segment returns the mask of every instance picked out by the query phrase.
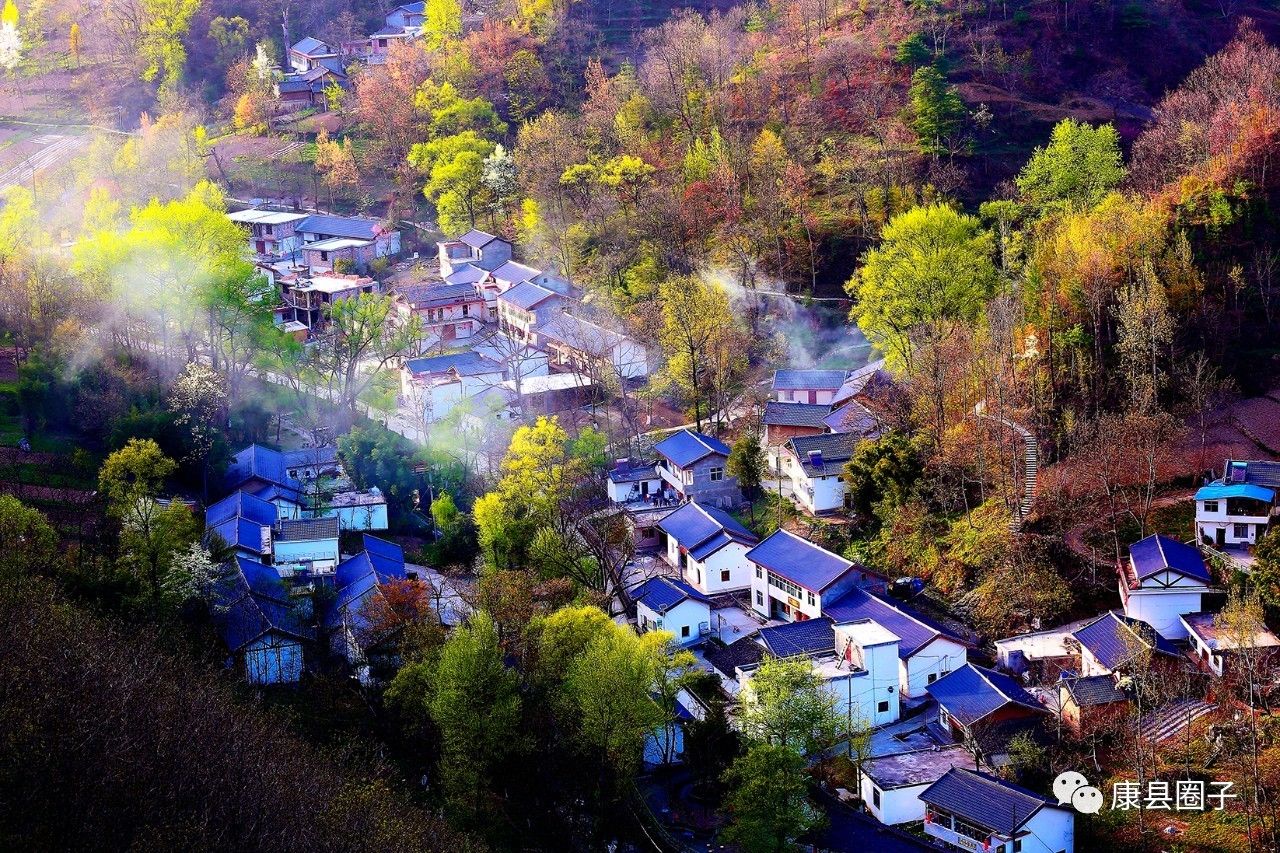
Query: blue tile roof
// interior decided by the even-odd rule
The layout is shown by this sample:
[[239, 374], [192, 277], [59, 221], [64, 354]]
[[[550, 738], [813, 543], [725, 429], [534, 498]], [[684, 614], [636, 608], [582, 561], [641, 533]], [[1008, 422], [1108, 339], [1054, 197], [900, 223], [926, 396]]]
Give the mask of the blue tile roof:
[[372, 219], [313, 214], [298, 222], [296, 230], [301, 233], [313, 233], [328, 237], [343, 237], [370, 240], [375, 239], [381, 231], [382, 222]]
[[926, 688], [931, 697], [961, 724], [967, 727], [1011, 703], [1023, 706], [1030, 710], [1048, 713], [1034, 697], [1011, 678], [998, 672], [967, 663], [962, 667], [954, 670]]
[[440, 373], [453, 369], [464, 375], [473, 375], [479, 372], [501, 372], [502, 365], [473, 350], [425, 358], [408, 359], [404, 366], [412, 373]]
[[678, 467], [686, 467], [713, 453], [727, 458], [731, 449], [719, 440], [699, 432], [683, 429], [668, 436], [654, 446], [653, 450]]
[[1246, 498], [1270, 503], [1274, 501], [1276, 494], [1274, 490], [1253, 484], [1243, 483], [1232, 484], [1214, 483], [1200, 488], [1195, 494], [1194, 499], [1198, 501], [1207, 500], [1237, 498]]
[[302, 484], [288, 475], [284, 454], [260, 445], [254, 444], [243, 449], [234, 455], [228, 468], [224, 483], [228, 489], [235, 489], [249, 480], [256, 479], [297, 491], [302, 490]]
[[856, 443], [860, 440], [859, 436], [849, 433], [823, 433], [823, 434], [792, 437], [785, 446], [796, 457], [804, 471], [809, 477], [839, 475], [853, 454]]
[[472, 229], [458, 238], [458, 241], [472, 248], [479, 249], [500, 238], [487, 232], [477, 229]]
[[854, 563], [821, 547], [785, 530], [779, 529], [746, 554], [747, 559], [772, 571], [811, 591], [820, 593], [856, 567]]
[[632, 591], [635, 600], [657, 613], [663, 614], [686, 600], [691, 600], [710, 605], [709, 598], [685, 582], [663, 576], [650, 578]]
[[905, 660], [939, 636], [945, 636], [958, 643], [964, 644], [963, 640], [952, 636], [942, 629], [933, 625], [921, 618], [903, 611], [891, 603], [867, 591], [855, 588], [823, 608], [825, 614], [829, 616], [838, 624], [870, 619], [900, 638], [898, 649], [899, 657]]
[[269, 502], [243, 491], [237, 491], [207, 508], [205, 514], [206, 525], [210, 527], [221, 524], [233, 518], [242, 518], [260, 525], [270, 526], [277, 520], [277, 508]]
[[439, 305], [454, 305], [467, 302], [474, 302], [482, 299], [474, 283], [459, 282], [461, 283], [448, 283], [420, 284], [401, 288], [399, 292], [405, 301], [416, 308], [421, 308]]
[[255, 561], [240, 557], [235, 560], [236, 570], [230, 577], [219, 583], [214, 593], [214, 621], [225, 644], [234, 652], [266, 634], [273, 631], [302, 640], [313, 639], [314, 631], [305, 623], [303, 606], [290, 600], [283, 583], [274, 570]]
[[337, 566], [334, 576], [334, 597], [325, 614], [324, 623], [328, 628], [335, 628], [346, 622], [358, 629], [366, 625], [362, 610], [364, 599], [378, 590], [382, 584], [406, 579], [403, 549], [398, 545], [366, 534], [362, 537], [365, 550], [343, 561]]
[[1083, 648], [1087, 648], [1104, 667], [1114, 670], [1123, 666], [1138, 652], [1139, 645], [1158, 653], [1176, 657], [1179, 653], [1172, 643], [1160, 635], [1147, 623], [1118, 614], [1112, 611], [1102, 615], [1072, 634]]
[[1236, 460], [1228, 460], [1224, 466], [1224, 480], [1228, 482], [1245, 482], [1271, 488], [1280, 488], [1280, 462], [1257, 460], [1244, 461]]
[[555, 292], [528, 281], [522, 281], [499, 295], [498, 299], [522, 310], [530, 310], [550, 298], [557, 296]]
[[834, 392], [840, 388], [849, 374], [849, 370], [837, 369], [781, 369], [774, 373], [773, 390], [830, 390]]
[[1139, 580], [1143, 580], [1168, 569], [1182, 574], [1190, 578], [1200, 580], [1207, 584], [1211, 583], [1211, 576], [1198, 549], [1160, 534], [1155, 534], [1130, 545], [1130, 558]]
[[1042, 808], [1055, 807], [1048, 799], [1026, 789], [1003, 781], [987, 774], [954, 767], [918, 795], [921, 801], [962, 818], [968, 822], [1005, 836], [1013, 835], [1035, 814]]
[[269, 529], [269, 525], [260, 524], [244, 517], [233, 517], [207, 528], [209, 532], [214, 534], [230, 547], [249, 551], [256, 554], [262, 554], [264, 543], [264, 531]]
[[733, 540], [748, 545], [758, 542], [759, 538], [726, 513], [716, 508], [703, 506], [695, 501], [690, 501], [661, 520], [657, 526], [688, 551], [695, 560], [702, 560]]
[[783, 658], [797, 656], [811, 657], [818, 654], [834, 652], [834, 625], [827, 617], [793, 622], [777, 626], [763, 628], [758, 631], [759, 640], [772, 656]]
[[295, 43], [291, 48], [292, 51], [311, 56], [328, 53], [332, 52], [331, 48], [324, 42], [313, 37], [307, 36]]
[[451, 285], [476, 284], [483, 281], [490, 273], [471, 263], [464, 263], [456, 266], [451, 274], [445, 277], [444, 281]]

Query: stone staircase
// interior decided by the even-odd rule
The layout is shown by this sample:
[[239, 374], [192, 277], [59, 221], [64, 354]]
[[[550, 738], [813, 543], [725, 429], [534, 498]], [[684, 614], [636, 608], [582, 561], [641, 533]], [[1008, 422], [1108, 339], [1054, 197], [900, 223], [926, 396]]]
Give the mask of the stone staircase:
[[1039, 446], [1038, 441], [1031, 431], [1022, 425], [1008, 418], [987, 414], [985, 410], [985, 402], [981, 402], [974, 407], [974, 416], [1002, 425], [1016, 433], [1023, 443], [1023, 485], [1022, 496], [1013, 519], [1010, 524], [1011, 529], [1018, 530], [1030, 514], [1038, 490], [1039, 460]]

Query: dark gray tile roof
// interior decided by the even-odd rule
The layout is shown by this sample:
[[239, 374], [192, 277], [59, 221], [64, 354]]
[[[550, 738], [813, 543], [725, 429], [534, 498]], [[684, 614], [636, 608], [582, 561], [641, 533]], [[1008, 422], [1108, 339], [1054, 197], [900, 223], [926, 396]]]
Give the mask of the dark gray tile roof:
[[773, 401], [768, 401], [762, 418], [765, 425], [823, 428], [823, 422], [831, 410], [827, 405]]
[[295, 519], [283, 519], [277, 522], [277, 527], [275, 536], [278, 541], [295, 541], [337, 538], [339, 534], [339, 521], [336, 516], [325, 518]]
[[811, 436], [797, 436], [789, 440], [786, 445], [796, 456], [806, 474], [811, 477], [838, 475], [851, 457], [860, 437], [850, 433], [826, 433]]
[[919, 795], [920, 800], [964, 819], [969, 822], [1006, 836], [1014, 833], [1042, 808], [1052, 806], [1048, 799], [1031, 791], [982, 773], [954, 767]]
[[1062, 682], [1077, 705], [1081, 707], [1088, 707], [1127, 701], [1126, 695], [1117, 688], [1114, 677], [1109, 675], [1094, 676], [1066, 679]]

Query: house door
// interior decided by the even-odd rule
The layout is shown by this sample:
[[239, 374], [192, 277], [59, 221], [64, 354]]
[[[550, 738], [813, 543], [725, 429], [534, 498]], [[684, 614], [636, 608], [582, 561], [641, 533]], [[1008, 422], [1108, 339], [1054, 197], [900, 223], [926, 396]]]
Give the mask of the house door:
[[648, 497], [650, 492], [650, 484], [647, 480], [645, 481], [641, 481], [641, 497]]
[[265, 241], [256, 241], [256, 252], [259, 254], [265, 254]]
[[455, 339], [456, 335], [455, 324], [447, 324], [443, 326], [442, 333], [442, 339], [445, 341], [451, 341]]
[[1220, 527], [1215, 532], [1215, 539], [1216, 545], [1220, 548], [1225, 545], [1225, 529]]

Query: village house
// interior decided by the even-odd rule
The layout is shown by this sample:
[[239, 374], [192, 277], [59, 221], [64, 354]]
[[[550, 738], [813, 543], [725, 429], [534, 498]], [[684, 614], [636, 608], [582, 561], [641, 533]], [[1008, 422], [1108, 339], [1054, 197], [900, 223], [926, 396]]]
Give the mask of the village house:
[[311, 68], [286, 74], [273, 82], [274, 95], [286, 108], [301, 109], [312, 107], [328, 110], [329, 104], [328, 94], [331, 87], [346, 90], [350, 85], [348, 76], [339, 59], [322, 58]]
[[789, 621], [813, 619], [824, 615], [824, 609], [853, 589], [868, 586], [884, 586], [884, 578], [785, 529], [779, 529], [745, 554], [753, 570], [751, 582], [753, 608], [765, 618]]
[[277, 520], [277, 507], [273, 504], [244, 491], [236, 491], [205, 509], [205, 518], [207, 544], [215, 537], [239, 555], [255, 561], [270, 562], [272, 554], [272, 531]]
[[323, 60], [335, 60], [339, 57], [337, 51], [326, 43], [318, 39], [308, 36], [291, 45], [288, 51], [288, 61], [291, 68], [296, 72], [302, 73], [313, 69], [320, 65]]
[[658, 527], [665, 536], [666, 545], [662, 553], [667, 562], [680, 572], [685, 581], [707, 596], [751, 587], [751, 567], [746, 558], [746, 552], [759, 542], [759, 538], [722, 510], [702, 505], [696, 501], [690, 501], [663, 518]]
[[301, 678], [304, 668], [304, 646], [315, 639], [314, 630], [306, 624], [310, 601], [292, 598], [288, 588], [273, 568], [243, 556], [232, 559], [230, 573], [216, 584], [211, 608], [214, 624], [238, 669], [249, 683], [259, 685], [295, 683]]
[[358, 271], [367, 271], [375, 259], [397, 254], [400, 250], [400, 232], [379, 220], [365, 218], [312, 214], [297, 224], [297, 231], [302, 237], [302, 264], [309, 269], [320, 271], [332, 270], [339, 261], [349, 262]]
[[647, 352], [643, 345], [618, 332], [573, 314], [559, 313], [535, 332], [535, 344], [548, 352], [551, 364], [559, 368], [596, 376], [613, 377], [621, 382], [647, 377], [650, 371]]
[[1178, 616], [1205, 611], [1204, 596], [1214, 592], [1211, 575], [1198, 549], [1156, 533], [1133, 544], [1127, 561], [1122, 562], [1119, 568], [1119, 589], [1126, 616], [1147, 623], [1164, 637], [1171, 640], [1185, 639], [1187, 634]]
[[771, 400], [766, 403], [762, 418], [763, 429], [762, 444], [767, 456], [767, 463], [770, 470], [777, 471], [779, 466], [779, 456], [784, 445], [794, 437], [822, 435], [828, 431], [823, 421], [830, 413], [830, 407], [826, 405], [784, 402]]
[[388, 525], [386, 499], [376, 487], [363, 491], [355, 490], [342, 468], [333, 447], [307, 448], [281, 452], [255, 444], [243, 449], [233, 456], [222, 485], [229, 493], [244, 492], [273, 505], [279, 520], [334, 518], [346, 530], [385, 529]]
[[1067, 728], [1077, 735], [1106, 725], [1125, 712], [1128, 705], [1128, 697], [1117, 685], [1117, 679], [1112, 675], [1094, 675], [1060, 679], [1058, 686], [1060, 715]]
[[989, 765], [998, 766], [1008, 762], [1005, 747], [1014, 735], [1025, 732], [1038, 735], [1050, 712], [1012, 678], [996, 671], [966, 663], [927, 687], [927, 694], [938, 703], [937, 722], [951, 739], [957, 742], [977, 744]]
[[306, 219], [308, 214], [300, 212], [271, 210], [258, 208], [244, 210], [227, 213], [229, 220], [248, 227], [250, 233], [249, 242], [250, 249], [258, 258], [277, 259], [291, 255], [301, 247], [303, 241], [297, 231], [297, 224]]
[[638, 503], [655, 504], [661, 502], [662, 481], [653, 462], [634, 462], [628, 459], [620, 459], [615, 461], [606, 475], [606, 492], [610, 501], [616, 505]]
[[1267, 531], [1276, 508], [1276, 490], [1253, 483], [1219, 483], [1202, 486], [1194, 495], [1196, 506], [1196, 525], [1201, 543], [1221, 549], [1233, 546], [1254, 546]]
[[324, 613], [323, 624], [329, 637], [331, 651], [344, 659], [354, 668], [361, 683], [368, 684], [371, 680], [371, 664], [377, 663], [380, 651], [386, 663], [394, 663], [394, 636], [386, 626], [376, 624], [370, 619], [372, 602], [383, 595], [384, 585], [413, 579], [407, 570], [402, 547], [366, 534], [362, 538], [363, 551], [340, 562], [334, 573], [332, 602]]
[[523, 343], [532, 343], [534, 332], [563, 311], [565, 297], [555, 291], [528, 281], [523, 281], [497, 295], [497, 308], [499, 324], [504, 334]]
[[643, 632], [663, 630], [672, 634], [678, 643], [687, 645], [697, 641], [710, 631], [710, 599], [704, 594], [683, 581], [663, 576], [658, 576], [647, 580], [631, 592], [636, 605], [638, 631]]
[[1045, 797], [982, 772], [955, 767], [917, 795], [925, 805], [924, 834], [958, 849], [968, 851], [995, 851], [1025, 853], [1074, 853], [1074, 812], [1070, 807], [1056, 805]]
[[326, 272], [305, 277], [294, 274], [277, 278], [283, 304], [288, 312], [286, 319], [299, 324], [311, 331], [318, 330], [328, 322], [330, 306], [340, 301], [376, 292], [377, 284], [373, 279], [363, 275]]
[[903, 700], [919, 700], [926, 696], [927, 687], [967, 663], [968, 645], [965, 640], [915, 614], [910, 613], [874, 592], [877, 581], [882, 585], [884, 580], [870, 574], [862, 586], [855, 587], [825, 608], [826, 616], [838, 624], [872, 620], [898, 637], [898, 679], [899, 694]]
[[779, 457], [779, 471], [791, 481], [793, 493], [800, 506], [812, 515], [823, 515], [844, 510], [846, 494], [844, 467], [853, 455], [859, 436], [849, 433], [827, 433], [822, 435], [799, 436], [791, 439], [785, 444]]
[[456, 239], [438, 242], [437, 247], [441, 276], [447, 280], [457, 272], [468, 266], [491, 273], [512, 259], [513, 246], [510, 242], [499, 237], [477, 229], [473, 229]]
[[664, 482], [670, 486], [680, 500], [697, 499], [708, 505], [726, 508], [737, 506], [743, 499], [736, 477], [727, 474], [727, 464], [730, 448], [719, 440], [696, 431], [681, 429], [669, 435], [652, 448], [659, 458], [657, 472]]
[[273, 566], [282, 577], [307, 576], [332, 573], [338, 564], [340, 524], [336, 517], [318, 517], [316, 518], [282, 519], [277, 521], [273, 533]]
[[894, 825], [923, 822], [926, 806], [919, 798], [920, 794], [954, 767], [976, 770], [976, 764], [971, 754], [960, 744], [938, 748], [928, 748], [881, 756], [862, 762], [859, 768], [859, 785], [861, 798], [868, 811], [883, 824]]
[[413, 316], [419, 317], [425, 334], [424, 346], [447, 345], [456, 340], [466, 340], [482, 329], [486, 311], [484, 298], [474, 284], [416, 284], [400, 288], [396, 294], [398, 314], [406, 321]]
[[1136, 660], [1149, 655], [1151, 665], [1158, 667], [1178, 662], [1181, 656], [1174, 644], [1157, 632], [1148, 624], [1140, 620], [1109, 611], [1076, 631], [1072, 635], [1080, 648], [1080, 673], [1085, 676], [1108, 675], [1125, 672], [1131, 669]]
[[1240, 632], [1220, 623], [1217, 616], [1211, 613], [1183, 614], [1180, 618], [1186, 629], [1192, 650], [1201, 666], [1216, 676], [1221, 677], [1230, 672], [1234, 662], [1244, 650], [1253, 651], [1256, 661], [1271, 660], [1280, 654], [1280, 638], [1264, 626], [1249, 637], [1240, 636]]
[[780, 369], [775, 372], [772, 387], [776, 401], [825, 405], [829, 407], [851, 372], [843, 369]]
[[458, 353], [405, 360], [401, 370], [401, 398], [427, 422], [434, 422], [445, 418], [459, 404], [499, 387], [507, 376], [504, 365], [473, 350]]

